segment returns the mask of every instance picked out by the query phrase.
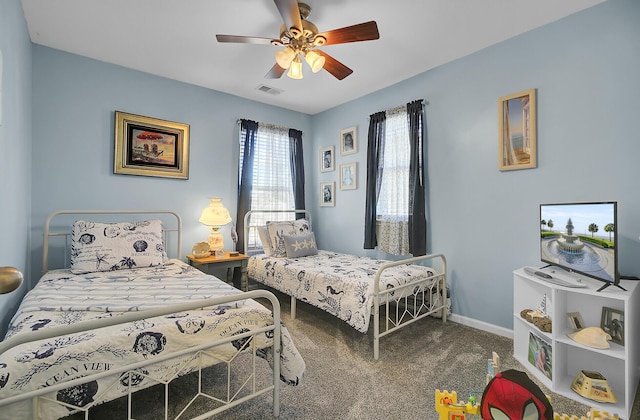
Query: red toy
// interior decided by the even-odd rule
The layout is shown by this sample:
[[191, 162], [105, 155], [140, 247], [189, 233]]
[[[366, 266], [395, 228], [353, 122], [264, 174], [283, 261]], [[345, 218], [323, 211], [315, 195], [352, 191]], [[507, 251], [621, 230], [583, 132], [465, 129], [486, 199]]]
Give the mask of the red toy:
[[537, 385], [523, 372], [511, 369], [496, 374], [487, 385], [482, 396], [481, 405], [481, 417], [485, 420], [553, 420], [553, 410], [547, 397]]

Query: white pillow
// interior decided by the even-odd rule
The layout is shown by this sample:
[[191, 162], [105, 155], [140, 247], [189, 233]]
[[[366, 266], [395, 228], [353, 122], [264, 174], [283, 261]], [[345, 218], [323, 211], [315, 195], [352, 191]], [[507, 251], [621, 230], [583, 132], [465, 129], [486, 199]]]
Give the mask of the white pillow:
[[278, 257], [286, 257], [286, 249], [284, 241], [284, 235], [303, 235], [310, 232], [310, 227], [307, 219], [299, 219], [294, 221], [274, 222], [267, 222], [267, 229], [269, 234], [271, 245], [271, 256]]
[[309, 256], [318, 254], [318, 251], [313, 231], [303, 235], [285, 235], [283, 237], [286, 250], [286, 256], [289, 258], [295, 258]]
[[162, 234], [162, 223], [159, 219], [146, 221], [117, 223], [100, 223], [88, 221], [77, 221], [73, 224], [71, 239], [71, 261], [70, 270], [76, 274], [101, 271], [109, 271], [162, 265], [167, 261]]
[[255, 229], [257, 229], [259, 236], [264, 252], [265, 256], [270, 256], [272, 253], [271, 241], [269, 235], [268, 230], [266, 226], [259, 226]]

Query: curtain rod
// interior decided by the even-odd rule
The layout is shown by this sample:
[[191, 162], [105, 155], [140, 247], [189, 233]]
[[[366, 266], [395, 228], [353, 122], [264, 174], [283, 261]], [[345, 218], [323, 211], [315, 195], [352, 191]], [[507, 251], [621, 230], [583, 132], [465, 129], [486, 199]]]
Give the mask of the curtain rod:
[[[268, 123], [258, 122], [257, 122], [259, 126], [261, 126], [274, 130], [283, 130], [281, 131], [295, 130], [300, 131], [302, 134], [302, 131], [296, 128], [286, 127]], [[241, 125], [241, 120], [243, 119], [238, 119], [236, 123], [238, 124], [236, 125]]]
[[[258, 124], [267, 127], [271, 127], [277, 129], [288, 130], [292, 128], [269, 123], [260, 122], [256, 121]], [[238, 119], [236, 123], [239, 125], [241, 124], [242, 119]]]
[[[405, 104], [406, 105], [402, 105], [387, 109], [382, 111], [377, 111], [380, 112], [394, 112], [403, 109], [405, 109], [407, 105]], [[422, 108], [423, 108], [427, 105], [429, 105], [429, 102], [423, 99], [416, 99], [416, 100], [408, 102], [408, 103], [420, 100], [422, 101]]]

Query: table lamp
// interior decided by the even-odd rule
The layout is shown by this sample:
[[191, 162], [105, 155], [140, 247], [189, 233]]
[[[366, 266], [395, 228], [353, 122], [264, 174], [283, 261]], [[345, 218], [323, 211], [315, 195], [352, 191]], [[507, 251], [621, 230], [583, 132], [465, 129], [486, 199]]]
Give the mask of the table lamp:
[[199, 219], [200, 222], [210, 228], [211, 232], [208, 238], [208, 243], [212, 254], [219, 258], [224, 255], [223, 249], [224, 251], [223, 234], [219, 231], [220, 227], [230, 223], [232, 220], [228, 211], [222, 204], [222, 199], [215, 197], [210, 198], [209, 206], [204, 209]]
[[0, 294], [4, 294], [9, 293], [17, 289], [21, 284], [23, 280], [23, 276], [21, 272], [17, 269], [13, 267], [0, 267]]

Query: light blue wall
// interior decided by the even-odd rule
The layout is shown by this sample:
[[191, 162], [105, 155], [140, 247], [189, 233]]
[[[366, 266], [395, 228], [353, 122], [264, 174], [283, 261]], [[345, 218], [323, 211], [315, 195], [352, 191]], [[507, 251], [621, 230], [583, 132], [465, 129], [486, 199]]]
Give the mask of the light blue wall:
[[[619, 202], [620, 272], [640, 276], [640, 195], [638, 191], [640, 144], [637, 126], [640, 108], [640, 2], [633, 0], [611, 0], [606, 3], [489, 48], [313, 117], [312, 131], [316, 149], [336, 143], [339, 130], [354, 125], [358, 126], [360, 149], [356, 156], [338, 156], [337, 164], [358, 161], [359, 178], [357, 191], [338, 191], [335, 208], [317, 207], [320, 247], [362, 254], [366, 139], [369, 115], [420, 98], [426, 99], [427, 140], [429, 252], [443, 252], [448, 258], [454, 310], [459, 315], [512, 329], [512, 270], [524, 265], [540, 265], [538, 245], [539, 220], [538, 205], [544, 202], [615, 200]], [[537, 88], [538, 134], [538, 169], [501, 172], [497, 170], [498, 98], [530, 88]], [[318, 182], [338, 180], [338, 173], [319, 173], [316, 162], [310, 173], [316, 173]], [[313, 201], [319, 200], [316, 186]]]
[[[0, 143], [0, 266], [10, 266], [18, 268], [28, 279], [29, 275], [29, 250], [27, 233], [29, 229], [31, 204], [30, 199], [31, 177], [31, 109], [32, 105], [31, 84], [31, 46], [24, 19], [20, 0], [2, 0], [0, 4], [0, 50], [2, 54], [1, 88]], [[6, 295], [0, 295], [0, 338], [4, 337], [6, 327], [26, 289], [26, 283], [18, 290]]]
[[[13, 207], [1, 207], [0, 263], [40, 273], [41, 229], [47, 213], [62, 208], [171, 208], [181, 213], [185, 221], [184, 254], [208, 233], [196, 220], [210, 195], [220, 196], [233, 214], [236, 206], [237, 118], [248, 118], [301, 129], [305, 134], [307, 204], [313, 214], [320, 247], [358, 254], [377, 255], [363, 250], [364, 181], [368, 115], [421, 97], [426, 100], [427, 135], [429, 251], [446, 253], [456, 314], [511, 329], [512, 307], [512, 270], [523, 265], [538, 265], [538, 204], [542, 202], [596, 200], [618, 200], [619, 208], [621, 272], [640, 275], [640, 223], [637, 158], [640, 151], [635, 120], [640, 113], [640, 24], [640, 1], [611, 0], [606, 3], [312, 117], [34, 45], [30, 47], [18, 0], [1, 3], [0, 42], [5, 58], [3, 100], [6, 125], [0, 127], [2, 148], [11, 139], [11, 159], [1, 153], [2, 197], [9, 197]], [[191, 124], [190, 180], [181, 180], [113, 175], [113, 130], [115, 109]], [[497, 170], [497, 98], [529, 88], [538, 89], [538, 169], [503, 172]], [[358, 190], [337, 192], [335, 208], [319, 207], [319, 182], [338, 181], [338, 172], [319, 173], [318, 148], [338, 143], [339, 130], [357, 125], [360, 151], [355, 155], [337, 157], [337, 164], [358, 161]], [[6, 313], [12, 310], [0, 299], [0, 309]], [[7, 101], [16, 105], [20, 111], [8, 111]], [[7, 53], [13, 58], [7, 74]], [[7, 179], [19, 179], [6, 187]], [[18, 84], [7, 83], [8, 76]]]
[[[183, 256], [190, 252], [193, 244], [207, 238], [209, 230], [198, 222], [201, 210], [208, 205], [208, 196], [222, 197], [225, 205], [235, 220], [237, 187], [238, 137], [238, 118], [248, 118], [303, 130], [305, 143], [309, 141], [310, 119], [308, 115], [269, 106], [222, 93], [150, 75], [40, 46], [34, 45], [34, 127], [33, 174], [32, 251], [34, 255], [34, 269], [40, 270], [41, 231], [46, 215], [58, 209], [122, 208], [133, 209], [171, 209], [179, 212], [183, 219]], [[121, 175], [113, 175], [114, 135], [114, 110], [190, 124], [190, 159], [188, 180]], [[228, 226], [224, 231], [228, 250], [231, 243]]]

